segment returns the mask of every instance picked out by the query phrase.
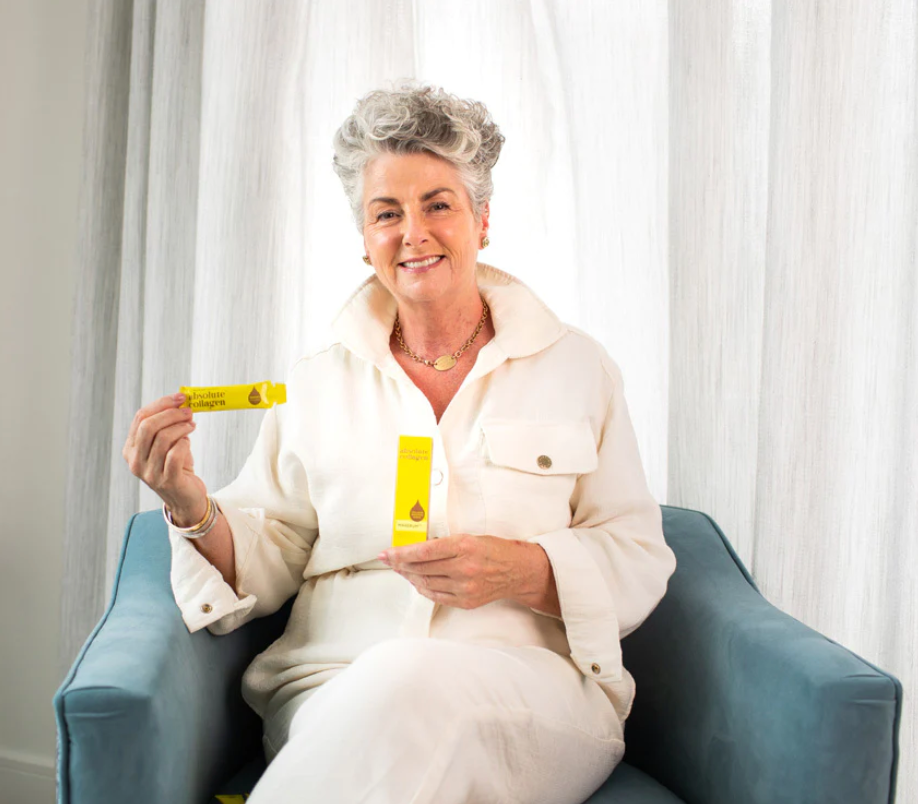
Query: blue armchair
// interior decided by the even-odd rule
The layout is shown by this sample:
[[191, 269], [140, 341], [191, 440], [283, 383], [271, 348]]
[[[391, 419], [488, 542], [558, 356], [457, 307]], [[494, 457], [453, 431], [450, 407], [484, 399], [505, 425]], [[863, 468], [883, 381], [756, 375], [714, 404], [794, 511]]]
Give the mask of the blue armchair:
[[[902, 691], [899, 681], [773, 607], [763, 598], [717, 525], [703, 513], [663, 506], [664, 532], [679, 561], [666, 597], [643, 626], [623, 641], [624, 661], [637, 680], [637, 700], [626, 727], [626, 759], [587, 804], [890, 804], [894, 801]], [[240, 678], [249, 661], [281, 634], [291, 606], [224, 636], [187, 632], [170, 592], [168, 539], [158, 511], [133, 516], [128, 526], [111, 603], [54, 698], [59, 734], [59, 801], [63, 804], [206, 804], [216, 795], [249, 793], [264, 767], [260, 746], [261, 723], [240, 698]]]

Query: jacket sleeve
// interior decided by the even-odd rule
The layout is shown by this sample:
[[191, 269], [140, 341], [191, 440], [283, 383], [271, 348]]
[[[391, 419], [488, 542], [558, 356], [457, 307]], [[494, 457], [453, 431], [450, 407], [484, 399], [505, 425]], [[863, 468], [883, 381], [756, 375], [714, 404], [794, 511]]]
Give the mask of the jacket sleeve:
[[200, 554], [191, 542], [170, 527], [172, 555], [171, 580], [174, 595], [188, 629], [193, 632], [206, 626], [214, 634], [228, 633], [252, 619], [274, 613], [299, 589], [312, 547], [318, 535], [317, 515], [311, 503], [305, 471], [300, 460], [290, 447], [286, 421], [289, 404], [270, 408], [266, 411], [253, 449], [236, 480], [213, 494], [229, 525], [234, 543], [236, 578], [236, 591], [225, 582], [220, 572]]
[[571, 500], [572, 526], [531, 538], [547, 552], [553, 571], [572, 658], [583, 674], [600, 682], [620, 681], [623, 673], [620, 639], [638, 627], [661, 601], [675, 567], [675, 556], [663, 539], [661, 510], [648, 489], [625, 399], [621, 372], [611, 360], [606, 359], [613, 384], [598, 445], [598, 469], [579, 478]]

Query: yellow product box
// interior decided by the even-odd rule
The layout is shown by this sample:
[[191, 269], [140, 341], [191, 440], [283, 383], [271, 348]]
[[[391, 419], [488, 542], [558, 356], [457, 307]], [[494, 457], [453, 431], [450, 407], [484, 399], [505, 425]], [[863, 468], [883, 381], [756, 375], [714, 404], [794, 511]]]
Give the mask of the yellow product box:
[[426, 541], [428, 532], [430, 485], [433, 440], [429, 437], [400, 436], [399, 440], [393, 533], [393, 546], [399, 546]]
[[200, 412], [223, 410], [236, 410], [254, 408], [269, 408], [276, 404], [286, 403], [286, 384], [265, 381], [252, 384], [208, 387], [180, 387], [179, 391], [187, 397], [182, 407], [190, 407], [193, 411]]

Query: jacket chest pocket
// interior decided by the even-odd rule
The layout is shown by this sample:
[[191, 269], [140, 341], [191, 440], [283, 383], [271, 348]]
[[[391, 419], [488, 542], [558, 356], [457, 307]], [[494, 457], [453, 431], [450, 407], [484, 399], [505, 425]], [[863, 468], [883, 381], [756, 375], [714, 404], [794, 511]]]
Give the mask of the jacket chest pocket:
[[523, 539], [568, 526], [571, 520], [570, 499], [579, 476], [594, 471], [598, 464], [597, 446], [589, 422], [582, 421], [553, 423], [535, 422], [483, 422], [483, 454], [482, 486], [485, 499], [488, 531], [491, 535]]

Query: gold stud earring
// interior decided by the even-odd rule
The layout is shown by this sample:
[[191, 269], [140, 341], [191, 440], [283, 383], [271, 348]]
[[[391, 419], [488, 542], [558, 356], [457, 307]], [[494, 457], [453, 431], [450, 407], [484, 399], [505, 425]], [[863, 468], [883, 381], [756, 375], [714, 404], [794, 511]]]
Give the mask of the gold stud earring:
[[485, 236], [482, 241], [481, 245], [481, 249], [483, 249], [487, 247], [490, 243], [489, 237]]
[[364, 255], [362, 258], [365, 263], [365, 264], [370, 265], [371, 261], [368, 255]]

